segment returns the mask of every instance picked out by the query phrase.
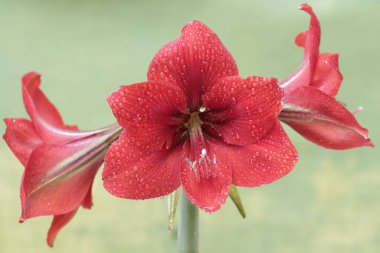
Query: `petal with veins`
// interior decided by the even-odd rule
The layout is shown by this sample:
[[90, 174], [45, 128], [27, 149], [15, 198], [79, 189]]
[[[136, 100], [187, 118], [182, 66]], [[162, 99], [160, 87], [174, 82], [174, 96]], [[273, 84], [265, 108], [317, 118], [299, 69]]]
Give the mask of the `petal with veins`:
[[174, 149], [166, 149], [150, 152], [144, 152], [138, 148], [125, 130], [121, 135], [118, 140], [113, 143], [106, 155], [104, 168], [102, 176], [105, 189], [113, 195], [124, 198], [133, 199], [145, 199], [158, 197], [166, 195], [172, 192], [180, 186], [180, 182], [181, 150], [180, 146]]
[[334, 53], [324, 53], [319, 55], [318, 61], [315, 70], [310, 87], [311, 86], [315, 87], [319, 89], [332, 97], [335, 97], [340, 87], [343, 77], [339, 69], [338, 63], [339, 55]]
[[[90, 143], [82, 142], [84, 143], [78, 144], [59, 146], [41, 145], [33, 151], [27, 163], [21, 186], [22, 215], [21, 220], [37, 216], [54, 214], [57, 215], [67, 213], [77, 208], [82, 203], [91, 187], [95, 175], [102, 162], [102, 154], [103, 150], [94, 149], [89, 151], [92, 155], [80, 157], [77, 155], [90, 147]], [[97, 152], [101, 152], [97, 156]]]
[[[213, 212], [219, 210], [222, 204], [225, 202], [228, 195], [231, 182], [231, 174], [232, 165], [227, 163], [227, 160], [229, 155], [226, 149], [222, 148], [225, 144], [221, 142], [213, 140], [206, 140], [206, 146], [207, 152], [200, 153], [198, 159], [191, 161], [191, 145], [189, 141], [186, 142], [183, 147], [183, 155], [181, 175], [182, 186], [186, 194], [190, 201], [200, 208], [208, 212]], [[209, 169], [209, 174], [206, 170]]]
[[280, 103], [283, 93], [277, 84], [277, 79], [272, 78], [250, 77], [244, 79], [237, 76], [220, 79], [203, 97], [203, 101], [207, 112], [205, 117], [206, 127], [210, 128], [215, 131], [222, 137], [224, 141], [230, 144], [241, 145], [248, 145], [256, 142], [270, 130], [277, 121], [277, 117], [281, 109]]
[[40, 89], [41, 80], [40, 74], [35, 72], [31, 72], [23, 76], [22, 81], [23, 97], [25, 106], [28, 113], [31, 119], [38, 129], [43, 128], [42, 124], [48, 124], [57, 128], [64, 128], [64, 124], [61, 116], [55, 106], [54, 106]]
[[257, 143], [243, 147], [229, 147], [228, 156], [229, 162], [233, 168], [232, 177], [232, 184], [239, 186], [252, 187], [270, 183], [281, 178], [290, 172], [295, 165], [298, 159], [298, 154], [279, 122], [277, 122], [267, 134]]
[[7, 118], [3, 120], [6, 124], [6, 131], [3, 137], [9, 147], [22, 164], [25, 166], [33, 149], [42, 144], [43, 142], [39, 136], [36, 132], [33, 126], [32, 122], [26, 119], [15, 119]]
[[318, 59], [319, 52], [320, 38], [320, 27], [319, 22], [312, 9], [308, 4], [302, 4], [298, 9], [305, 11], [311, 16], [310, 21], [309, 30], [298, 35], [296, 37], [295, 41], [298, 46], [304, 46], [305, 48], [303, 61], [296, 71], [294, 72], [288, 77], [280, 82], [280, 86], [285, 89], [286, 94], [287, 93], [296, 88], [302, 86], [306, 86], [310, 85]]
[[184, 94], [180, 88], [169, 83], [151, 82], [143, 83], [120, 87], [119, 91], [115, 92], [108, 98], [108, 102], [112, 110], [120, 125], [124, 127], [135, 145], [148, 151], [156, 151], [162, 149], [163, 147], [170, 148], [173, 142], [177, 142], [180, 137], [180, 133], [183, 127], [182, 123], [186, 112], [186, 104]]
[[38, 73], [34, 72], [30, 72], [22, 77], [22, 90], [24, 105], [31, 119], [33, 126], [38, 134], [45, 143], [55, 144], [68, 143], [82, 137], [87, 137], [93, 134], [93, 132], [78, 131], [78, 127], [70, 125], [68, 126], [64, 125], [61, 116], [56, 108], [49, 100], [40, 88], [41, 81]]
[[155, 80], [168, 81], [182, 88], [187, 99], [187, 103], [190, 109], [196, 109], [200, 102], [201, 96], [220, 78], [228, 76], [237, 75], [238, 71], [235, 61], [231, 55], [214, 32], [201, 22], [197, 21], [193, 21], [185, 26], [182, 30], [181, 36], [176, 40], [166, 45], [158, 51], [151, 63], [148, 72], [148, 80]]
[[353, 114], [349, 111], [340, 103], [333, 98], [314, 87], [300, 87], [289, 94], [284, 99], [284, 105], [279, 118], [294, 129], [304, 137], [316, 144], [332, 149], [346, 149], [363, 146], [374, 146], [368, 136], [368, 130], [364, 128], [358, 123]]

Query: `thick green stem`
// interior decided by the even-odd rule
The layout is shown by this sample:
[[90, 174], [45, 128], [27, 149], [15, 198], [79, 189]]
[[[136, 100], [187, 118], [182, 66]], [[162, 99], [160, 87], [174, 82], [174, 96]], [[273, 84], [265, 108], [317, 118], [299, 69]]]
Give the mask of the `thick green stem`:
[[184, 191], [182, 191], [180, 203], [180, 211], [178, 228], [177, 249], [177, 253], [198, 253], [199, 231], [199, 217], [198, 208], [190, 202], [186, 195]]

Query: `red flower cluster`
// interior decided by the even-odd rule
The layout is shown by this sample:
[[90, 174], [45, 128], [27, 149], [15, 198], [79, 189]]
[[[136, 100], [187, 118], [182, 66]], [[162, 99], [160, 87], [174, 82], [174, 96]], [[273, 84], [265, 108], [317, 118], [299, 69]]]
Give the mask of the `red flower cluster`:
[[31, 120], [21, 118], [15, 119], [8, 118], [4, 120], [7, 126], [4, 138], [10, 148], [25, 168], [20, 191], [22, 210], [20, 222], [32, 217], [44, 215], [55, 215], [49, 231], [47, 241], [51, 247], [55, 238], [60, 229], [70, 221], [80, 206], [91, 208], [92, 204], [91, 187], [96, 173], [103, 161], [103, 157], [111, 142], [117, 138], [121, 128], [117, 125], [94, 131], [79, 131], [76, 126], [68, 126], [64, 124], [58, 111], [40, 89], [40, 75], [34, 72], [25, 75], [22, 80], [22, 90], [24, 103]]
[[295, 39], [297, 45], [305, 48], [304, 57], [303, 61], [299, 68], [287, 78], [280, 82], [280, 86], [285, 89], [285, 95], [283, 99], [283, 107], [279, 118], [290, 126], [307, 139], [319, 145], [333, 149], [346, 149], [364, 146], [375, 146], [368, 137], [368, 130], [360, 126], [353, 114], [346, 109], [343, 105], [334, 98], [340, 87], [343, 78], [338, 67], [338, 54], [334, 53], [319, 53], [320, 37], [320, 26], [317, 18], [309, 5], [304, 4], [299, 7], [311, 15], [309, 30], [299, 34]]
[[338, 91], [342, 80], [338, 67], [338, 55], [331, 53], [319, 54], [320, 32], [319, 23], [310, 6], [304, 4], [299, 8], [311, 14], [310, 29], [296, 37], [296, 44], [305, 48], [304, 60], [299, 68], [290, 76], [278, 84], [276, 79], [250, 76], [246, 78], [240, 78], [235, 61], [214, 32], [200, 22], [195, 21], [185, 26], [180, 37], [161, 48], [150, 64], [147, 81], [122, 87], [107, 99], [118, 122], [124, 129], [120, 136], [121, 129], [117, 124], [95, 131], [79, 131], [77, 127], [65, 125], [59, 113], [39, 88], [40, 76], [33, 72], [25, 75], [22, 80], [23, 98], [26, 109], [31, 119], [4, 119], [7, 126], [4, 138], [11, 149], [25, 167], [21, 188], [22, 215], [20, 220], [42, 215], [55, 215], [48, 235], [48, 244], [52, 245], [56, 234], [73, 217], [79, 206], [90, 208], [92, 203], [91, 188], [94, 177], [104, 158], [105, 164], [103, 175], [104, 186], [111, 194], [127, 199], [145, 199], [167, 195], [182, 186], [188, 197], [195, 205], [210, 213], [218, 210], [227, 198], [231, 184], [246, 187], [252, 187], [270, 183], [289, 173], [297, 162], [297, 153], [280, 124], [278, 119], [288, 124], [306, 138], [327, 148], [342, 149], [373, 145], [368, 137], [368, 131], [359, 125], [352, 113], [334, 98]]

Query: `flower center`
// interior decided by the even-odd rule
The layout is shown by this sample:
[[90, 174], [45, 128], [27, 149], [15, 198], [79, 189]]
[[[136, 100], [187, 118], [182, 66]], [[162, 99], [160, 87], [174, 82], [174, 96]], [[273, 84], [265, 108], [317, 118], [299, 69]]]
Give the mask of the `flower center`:
[[194, 112], [190, 114], [190, 118], [185, 124], [189, 136], [190, 144], [190, 150], [189, 157], [185, 159], [186, 163], [191, 169], [199, 180], [201, 176], [207, 178], [217, 175], [217, 159], [215, 155], [210, 154], [209, 149], [205, 140], [202, 129], [202, 125], [203, 123], [199, 116], [199, 113], [203, 113], [205, 111], [203, 107], [201, 107], [198, 112]]

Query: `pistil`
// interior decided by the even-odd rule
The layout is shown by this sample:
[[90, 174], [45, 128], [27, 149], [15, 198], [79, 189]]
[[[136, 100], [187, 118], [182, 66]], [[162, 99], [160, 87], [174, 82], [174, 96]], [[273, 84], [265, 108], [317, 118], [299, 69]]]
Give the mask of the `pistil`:
[[216, 156], [210, 156], [209, 148], [208, 148], [203, 134], [202, 127], [203, 123], [199, 116], [199, 112], [194, 112], [190, 114], [190, 118], [187, 123], [184, 124], [188, 132], [190, 143], [190, 157], [185, 159], [186, 161], [195, 174], [196, 178], [200, 179], [200, 176], [207, 178], [212, 176], [216, 176], [217, 172], [217, 161]]

